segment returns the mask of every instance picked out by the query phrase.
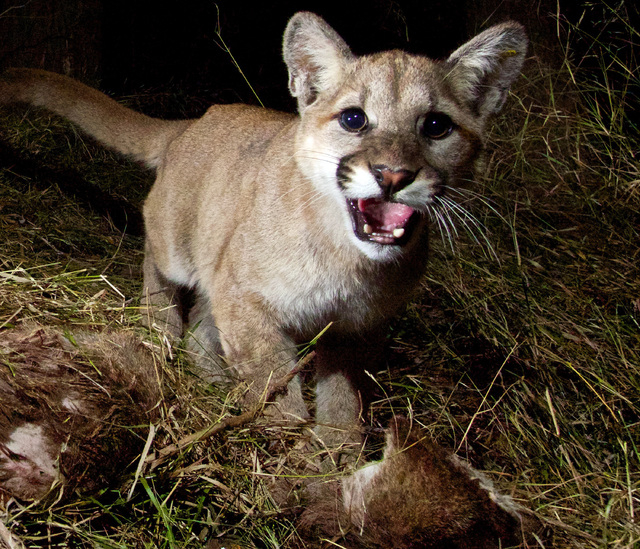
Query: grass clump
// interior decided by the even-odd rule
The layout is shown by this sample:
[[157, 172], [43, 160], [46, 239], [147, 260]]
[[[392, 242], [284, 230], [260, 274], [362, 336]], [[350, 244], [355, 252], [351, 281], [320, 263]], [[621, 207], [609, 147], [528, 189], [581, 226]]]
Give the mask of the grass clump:
[[[639, 238], [638, 150], [637, 104], [631, 103], [640, 88], [633, 47], [638, 41], [638, 29], [629, 26], [631, 6], [588, 5], [580, 25], [565, 24], [565, 62], [555, 70], [531, 60], [514, 98], [515, 104], [494, 131], [486, 178], [480, 182], [486, 202], [476, 204], [475, 216], [480, 220], [498, 258], [494, 261], [479, 251], [477, 239], [459, 239], [457, 254], [450, 253], [448, 241], [438, 247], [423, 297], [411, 306], [406, 320], [414, 326], [410, 340], [399, 338], [398, 349], [414, 363], [424, 364], [425, 378], [411, 374], [413, 412], [433, 427], [434, 434], [492, 470], [499, 470], [517, 486], [517, 495], [530, 502], [547, 521], [552, 547], [635, 547], [640, 541], [638, 525], [640, 365]], [[576, 54], [585, 39], [589, 45], [584, 56]]]

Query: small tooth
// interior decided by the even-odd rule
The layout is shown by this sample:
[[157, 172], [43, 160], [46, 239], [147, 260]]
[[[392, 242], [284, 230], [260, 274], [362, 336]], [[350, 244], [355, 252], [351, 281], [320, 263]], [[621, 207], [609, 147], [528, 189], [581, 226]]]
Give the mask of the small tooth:
[[404, 235], [405, 231], [405, 229], [403, 228], [397, 228], [393, 230], [393, 236], [396, 238], [400, 238]]
[[363, 228], [364, 233], [367, 234], [371, 234], [373, 233], [373, 229], [372, 228], [369, 224], [365, 224]]

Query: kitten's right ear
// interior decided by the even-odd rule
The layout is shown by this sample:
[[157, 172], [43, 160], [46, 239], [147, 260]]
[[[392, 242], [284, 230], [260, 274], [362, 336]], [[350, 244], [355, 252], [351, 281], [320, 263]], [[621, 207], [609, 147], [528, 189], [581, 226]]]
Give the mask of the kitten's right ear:
[[298, 12], [290, 20], [286, 28], [283, 41], [283, 56], [289, 72], [289, 88], [292, 95], [297, 98], [300, 113], [310, 104], [314, 102], [318, 95], [341, 81], [343, 77], [347, 66], [355, 57], [343, 39], [320, 17], [310, 12]]

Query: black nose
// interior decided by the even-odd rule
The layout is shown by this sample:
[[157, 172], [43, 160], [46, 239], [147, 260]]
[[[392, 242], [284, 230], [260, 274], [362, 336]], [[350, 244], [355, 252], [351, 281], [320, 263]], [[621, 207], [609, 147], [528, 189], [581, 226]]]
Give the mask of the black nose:
[[417, 174], [417, 172], [404, 169], [399, 169], [393, 170], [383, 165], [376, 165], [371, 168], [376, 181], [384, 192], [386, 197], [389, 197], [401, 190], [413, 182]]

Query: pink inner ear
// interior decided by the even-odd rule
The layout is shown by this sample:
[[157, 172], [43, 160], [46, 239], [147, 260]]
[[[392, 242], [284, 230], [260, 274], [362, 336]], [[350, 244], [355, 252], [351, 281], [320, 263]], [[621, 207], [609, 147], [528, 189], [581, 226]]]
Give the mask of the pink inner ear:
[[375, 198], [370, 199], [358, 199], [358, 209], [366, 215], [369, 222], [372, 222], [381, 227], [396, 227], [404, 225], [415, 211], [412, 208], [403, 204], [389, 202]]

